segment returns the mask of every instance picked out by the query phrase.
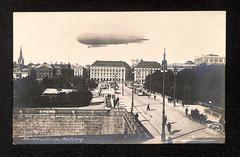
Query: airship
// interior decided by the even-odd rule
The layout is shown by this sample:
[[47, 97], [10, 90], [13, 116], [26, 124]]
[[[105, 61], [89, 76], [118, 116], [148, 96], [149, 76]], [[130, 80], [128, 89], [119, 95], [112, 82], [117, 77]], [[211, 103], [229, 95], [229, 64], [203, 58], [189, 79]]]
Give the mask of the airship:
[[104, 47], [108, 45], [128, 44], [131, 43], [141, 43], [146, 40], [150, 40], [139, 36], [128, 35], [124, 36], [125, 35], [107, 34], [86, 34], [84, 35], [80, 35], [77, 37], [77, 41], [82, 44], [84, 44], [88, 46], [88, 48], [95, 47]]

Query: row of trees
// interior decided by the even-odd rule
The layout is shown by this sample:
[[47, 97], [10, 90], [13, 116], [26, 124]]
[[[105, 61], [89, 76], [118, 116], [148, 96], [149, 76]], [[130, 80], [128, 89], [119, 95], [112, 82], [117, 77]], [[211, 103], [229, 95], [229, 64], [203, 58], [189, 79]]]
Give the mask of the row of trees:
[[[57, 77], [51, 78], [44, 78], [41, 83], [36, 80], [34, 75], [24, 78], [20, 80], [14, 80], [14, 107], [51, 107], [65, 107], [70, 107], [76, 106], [80, 107], [89, 105], [92, 98], [92, 93], [89, 91], [97, 87], [97, 83], [93, 80], [85, 79], [87, 78], [74, 77], [71, 70], [64, 70], [62, 75]], [[68, 94], [62, 93], [56, 96], [51, 97], [49, 96], [42, 96], [43, 91], [47, 88], [55, 88], [60, 89], [64, 88], [71, 89], [77, 89], [77, 92], [73, 92]]]
[[[176, 74], [176, 98], [186, 102], [186, 103], [191, 104], [195, 103], [199, 101], [202, 102], [207, 103], [211, 101], [213, 105], [224, 107], [225, 105], [225, 65], [209, 65], [203, 64], [192, 69], [185, 69]], [[151, 90], [157, 92], [162, 93], [163, 88], [162, 87], [162, 74], [160, 71], [156, 71], [155, 73], [146, 77], [145, 88], [149, 90], [151, 85]], [[173, 72], [169, 70], [165, 75], [165, 91], [166, 95], [173, 97], [174, 89], [174, 76]]]

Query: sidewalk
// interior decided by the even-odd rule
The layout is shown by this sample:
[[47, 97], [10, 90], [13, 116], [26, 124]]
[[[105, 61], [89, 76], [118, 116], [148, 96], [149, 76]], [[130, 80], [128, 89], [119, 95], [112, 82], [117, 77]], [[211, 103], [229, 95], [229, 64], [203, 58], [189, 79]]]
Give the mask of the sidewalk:
[[[192, 109], [198, 109], [201, 114], [208, 115], [203, 110], [207, 108], [199, 105], [185, 105], [183, 108], [181, 103], [176, 103], [176, 107], [173, 106], [173, 103], [168, 103], [168, 96], [165, 97], [167, 116], [168, 114], [168, 121], [173, 123], [173, 128], [174, 134], [167, 131], [167, 128], [165, 128], [166, 140], [169, 137], [173, 138], [173, 143], [183, 143], [188, 142], [185, 140], [194, 140], [197, 138], [215, 138], [215, 135], [209, 133], [206, 129], [207, 126], [193, 121], [186, 117], [185, 112], [187, 106], [190, 113]], [[145, 143], [162, 143], [161, 138], [160, 140], [162, 129], [162, 122], [161, 118], [162, 110], [162, 99], [161, 94], [157, 94], [156, 100], [155, 101], [153, 93], [150, 98], [146, 96], [138, 96], [134, 93], [134, 108], [133, 112], [134, 114], [138, 112], [139, 117], [138, 118], [139, 120], [144, 126], [154, 137], [154, 138], [144, 142]], [[131, 89], [125, 86], [124, 96], [121, 94], [117, 94], [120, 99], [120, 106], [118, 107], [126, 108], [129, 113], [131, 110], [131, 101], [132, 103]], [[218, 121], [218, 119], [209, 114], [207, 119], [213, 121]], [[147, 103], [151, 103], [150, 104], [151, 111], [146, 111]]]
[[[210, 109], [209, 107], [205, 107], [200, 105], [184, 105], [184, 106], [183, 108], [181, 103], [177, 103], [176, 101], [176, 107], [173, 107], [177, 110], [181, 112], [185, 115], [185, 109], [188, 108], [188, 113], [192, 112], [190, 111], [197, 108], [198, 109], [200, 114], [208, 115], [207, 116], [208, 120], [216, 122], [220, 121], [218, 120], [220, 119], [212, 115], [205, 112], [204, 110], [206, 109]], [[173, 106], [172, 107], [174, 106], [173, 101], [172, 103], [168, 102], [168, 96], [165, 96], [165, 104], [169, 106]], [[156, 100], [160, 101], [159, 100], [162, 102], [162, 98], [163, 99], [161, 95], [162, 94], [157, 93], [156, 96]], [[154, 97], [153, 93], [150, 97], [150, 99], [153, 99]]]
[[[155, 138], [151, 139], [150, 139], [142, 143], [151, 144], [158, 144], [162, 143], [161, 139], [160, 138], [160, 133], [155, 126], [154, 126], [150, 123], [149, 122], [149, 115], [145, 113], [140, 110], [135, 106], [133, 112], [134, 114], [138, 113], [139, 116], [138, 119], [143, 125], [152, 135]], [[125, 94], [124, 96], [121, 94], [116, 95], [120, 98], [119, 104], [120, 102], [119, 107], [124, 108], [129, 112], [131, 112], [131, 97], [130, 97]], [[127, 88], [129, 88], [125, 86], [125, 90]]]

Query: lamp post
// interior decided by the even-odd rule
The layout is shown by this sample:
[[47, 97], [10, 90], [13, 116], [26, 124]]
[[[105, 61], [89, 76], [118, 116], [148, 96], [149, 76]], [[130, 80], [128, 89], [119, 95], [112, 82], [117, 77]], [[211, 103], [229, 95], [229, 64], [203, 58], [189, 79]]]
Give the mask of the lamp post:
[[[122, 76], [122, 96], [124, 96], [124, 78]], [[123, 71], [122, 75], [124, 73], [124, 69]]]
[[151, 95], [152, 87], [151, 89], [152, 85], [152, 69], [151, 67], [150, 76], [150, 91], [149, 95], [151, 96]]
[[131, 108], [131, 112], [133, 112], [134, 102], [134, 67], [133, 69], [133, 73], [132, 71], [133, 75], [133, 80], [132, 93], [132, 99]]
[[162, 62], [163, 78], [163, 83], [162, 81], [163, 89], [162, 95], [163, 97], [163, 102], [162, 117], [162, 129], [161, 140], [164, 141], [165, 141], [165, 127], [166, 123], [165, 114], [165, 70], [167, 70], [167, 62], [165, 58], [166, 54], [165, 53], [165, 47], [164, 50], [164, 57]]
[[174, 108], [176, 105], [176, 100], [175, 96], [176, 92], [176, 82], [177, 68], [175, 64], [174, 69]]
[[50, 109], [52, 109], [51, 105], [52, 107], [52, 95], [49, 96], [50, 100]]

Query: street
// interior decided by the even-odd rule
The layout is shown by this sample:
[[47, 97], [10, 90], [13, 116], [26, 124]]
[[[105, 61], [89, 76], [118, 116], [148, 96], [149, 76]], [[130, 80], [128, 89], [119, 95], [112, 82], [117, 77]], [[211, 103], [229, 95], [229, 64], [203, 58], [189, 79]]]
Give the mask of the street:
[[[165, 108], [165, 112], [167, 116], [167, 123], [170, 122], [172, 127], [171, 128], [171, 135], [168, 131], [167, 127], [165, 128], [166, 136], [166, 141], [170, 136], [174, 144], [175, 143], [187, 143], [191, 142], [192, 143], [196, 142], [200, 143], [201, 142], [206, 143], [210, 142], [211, 143], [219, 142], [224, 143], [224, 136], [219, 134], [216, 135], [211, 133], [207, 130], [207, 126], [194, 121], [189, 119], [185, 114], [182, 108], [182, 105], [178, 104], [174, 108], [172, 103], [166, 102]], [[134, 93], [134, 106], [133, 113], [138, 112], [140, 118], [138, 118], [141, 122], [154, 137], [154, 138], [145, 143], [161, 143], [162, 118], [162, 97], [158, 96], [156, 100], [154, 100], [152, 95], [149, 99], [147, 96], [139, 96]], [[132, 90], [125, 86], [124, 89], [124, 96], [121, 94], [118, 95], [120, 99], [120, 107], [124, 107], [130, 112], [132, 97]], [[147, 104], [151, 105], [150, 106], [150, 111], [147, 111]]]

